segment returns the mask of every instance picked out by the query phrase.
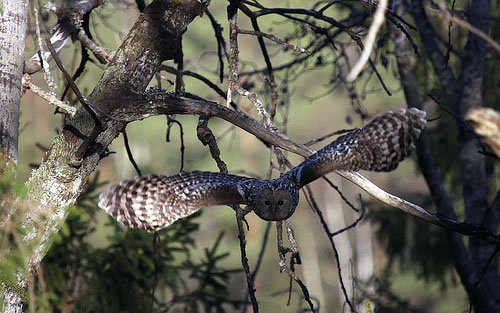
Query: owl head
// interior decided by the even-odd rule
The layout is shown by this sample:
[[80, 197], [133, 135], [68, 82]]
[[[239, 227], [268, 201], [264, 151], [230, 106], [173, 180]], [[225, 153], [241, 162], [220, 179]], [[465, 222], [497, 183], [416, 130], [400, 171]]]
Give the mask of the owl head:
[[298, 189], [295, 183], [285, 177], [282, 178], [271, 180], [270, 183], [264, 185], [260, 191], [256, 195], [255, 199], [252, 204], [253, 209], [256, 215], [262, 219], [270, 221], [277, 221], [289, 218], [294, 212], [297, 206], [299, 196]]

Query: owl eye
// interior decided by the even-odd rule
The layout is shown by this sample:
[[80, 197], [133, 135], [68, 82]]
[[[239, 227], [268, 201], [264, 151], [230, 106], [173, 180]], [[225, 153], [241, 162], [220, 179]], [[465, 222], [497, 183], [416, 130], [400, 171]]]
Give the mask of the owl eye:
[[280, 200], [276, 203], [280, 206], [283, 205], [284, 202], [281, 200]]
[[269, 200], [267, 200], [263, 203], [266, 205], [270, 205], [271, 204]]

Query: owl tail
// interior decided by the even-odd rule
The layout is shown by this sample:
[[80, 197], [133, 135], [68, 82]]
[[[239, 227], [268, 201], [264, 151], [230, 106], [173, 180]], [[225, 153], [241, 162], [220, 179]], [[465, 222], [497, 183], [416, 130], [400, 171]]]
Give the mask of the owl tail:
[[396, 168], [401, 161], [410, 154], [415, 147], [415, 143], [426, 124], [426, 112], [414, 108], [406, 110], [402, 109], [395, 112], [389, 111], [376, 117], [372, 121], [362, 128], [356, 129], [347, 134], [340, 137], [308, 158], [296, 168], [300, 175], [299, 183], [301, 187], [330, 172], [336, 170], [356, 171], [360, 170], [377, 171], [390, 171]]

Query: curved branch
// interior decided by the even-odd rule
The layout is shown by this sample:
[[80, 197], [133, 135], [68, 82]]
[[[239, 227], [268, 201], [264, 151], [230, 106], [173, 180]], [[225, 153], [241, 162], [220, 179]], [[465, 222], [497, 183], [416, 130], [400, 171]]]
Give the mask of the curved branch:
[[[266, 128], [260, 123], [242, 113], [234, 111], [223, 106], [212, 102], [199, 100], [188, 100], [175, 98], [157, 89], [148, 91], [146, 98], [140, 95], [129, 101], [133, 106], [118, 108], [112, 115], [126, 122], [130, 122], [161, 114], [194, 114], [221, 118], [261, 139], [270, 144], [300, 155], [306, 157], [316, 152], [308, 147], [297, 143], [285, 135], [273, 130]], [[472, 236], [500, 246], [500, 237], [486, 230], [464, 223], [460, 223], [446, 217], [432, 213], [417, 205], [402, 199], [383, 190], [357, 172], [336, 171], [336, 173], [347, 179], [361, 188], [378, 200], [386, 204], [431, 223], [467, 236]]]

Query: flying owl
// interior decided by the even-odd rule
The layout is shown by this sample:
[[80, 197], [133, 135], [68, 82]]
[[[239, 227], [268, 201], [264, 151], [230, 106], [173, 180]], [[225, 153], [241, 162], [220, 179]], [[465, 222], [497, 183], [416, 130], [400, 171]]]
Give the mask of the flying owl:
[[220, 205], [245, 204], [263, 220], [276, 221], [287, 219], [294, 213], [299, 201], [299, 189], [313, 181], [334, 170], [354, 171], [362, 170], [375, 171], [390, 171], [396, 168], [403, 159], [408, 156], [426, 123], [426, 112], [414, 108], [407, 110], [401, 109], [396, 112], [390, 111], [376, 117], [364, 127], [356, 129], [342, 136], [307, 158], [300, 164], [278, 178], [272, 179], [257, 179], [221, 173], [196, 171], [167, 176], [152, 174], [145, 176], [138, 176], [131, 180], [123, 180], [117, 185], [111, 185], [100, 197], [99, 206], [127, 227], [139, 228], [151, 232], [165, 228], [179, 219], [190, 215], [204, 207]]

